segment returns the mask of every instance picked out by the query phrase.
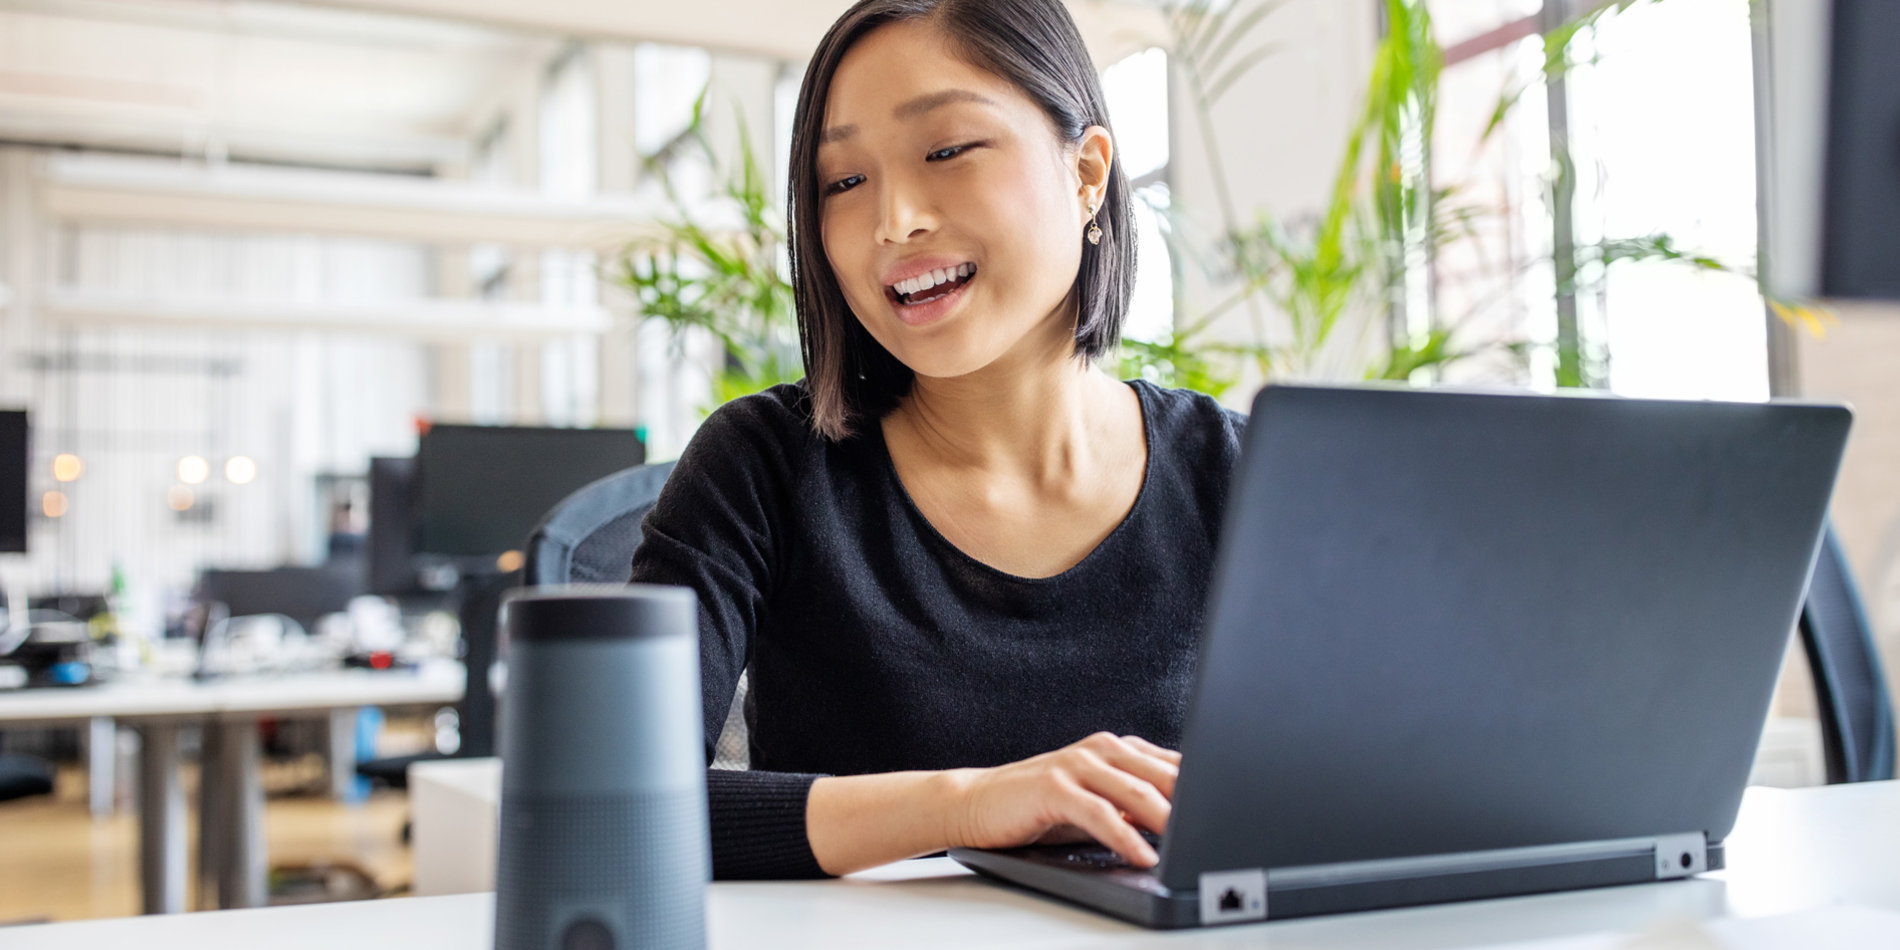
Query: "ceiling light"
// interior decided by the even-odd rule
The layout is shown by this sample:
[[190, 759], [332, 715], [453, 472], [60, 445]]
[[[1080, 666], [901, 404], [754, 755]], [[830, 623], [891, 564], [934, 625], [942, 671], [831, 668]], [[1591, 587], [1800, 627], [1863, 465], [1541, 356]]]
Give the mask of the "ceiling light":
[[47, 491], [42, 497], [42, 512], [47, 518], [52, 519], [63, 517], [68, 511], [69, 501], [66, 495], [59, 491]]
[[182, 512], [191, 509], [195, 503], [195, 494], [190, 488], [184, 485], [175, 485], [168, 491], [167, 504], [174, 511]]
[[53, 475], [56, 481], [63, 482], [74, 482], [83, 475], [84, 469], [83, 461], [76, 455], [69, 453], [61, 453], [54, 458], [52, 467]]
[[181, 458], [177, 465], [177, 475], [180, 481], [190, 485], [201, 484], [208, 479], [210, 472], [209, 463], [201, 456], [192, 455]]
[[227, 460], [224, 471], [226, 479], [233, 484], [240, 485], [250, 484], [258, 475], [258, 467], [255, 461], [248, 456], [234, 456]]

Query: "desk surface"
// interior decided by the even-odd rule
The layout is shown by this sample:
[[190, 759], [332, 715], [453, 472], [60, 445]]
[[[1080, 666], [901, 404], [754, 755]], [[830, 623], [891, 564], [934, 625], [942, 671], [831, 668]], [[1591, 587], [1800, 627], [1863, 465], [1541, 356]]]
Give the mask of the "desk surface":
[[[1069, 948], [1333, 948], [1337, 950], [1440, 950], [1457, 947], [1512, 947], [1565, 950], [1624, 946], [1619, 935], [1649, 931], [1666, 921], [1704, 921], [1713, 931], [1748, 929], [1749, 941], [1682, 944], [1688, 946], [1801, 946], [1825, 926], [1839, 929], [1833, 947], [1882, 946], [1900, 922], [1900, 782], [1796, 790], [1750, 789], [1728, 851], [1730, 869], [1701, 879], [1172, 933], [1150, 932], [977, 878], [945, 859], [905, 862], [833, 882], [718, 883], [709, 890], [710, 946], [716, 950], [761, 947], [837, 950], [898, 947]], [[275, 950], [332, 950], [346, 941], [351, 950], [425, 946], [450, 950], [490, 950], [492, 894], [469, 895], [69, 923], [0, 931], [0, 944], [11, 950], [88, 950], [132, 946], [153, 950], [214, 950], [268, 946]]]
[[462, 698], [465, 678], [462, 665], [451, 660], [425, 664], [413, 671], [338, 670], [280, 674], [260, 674], [199, 681], [183, 678], [127, 678], [84, 687], [0, 691], [0, 725], [55, 724], [82, 721], [95, 717], [140, 718], [252, 716], [370, 705], [453, 702]]

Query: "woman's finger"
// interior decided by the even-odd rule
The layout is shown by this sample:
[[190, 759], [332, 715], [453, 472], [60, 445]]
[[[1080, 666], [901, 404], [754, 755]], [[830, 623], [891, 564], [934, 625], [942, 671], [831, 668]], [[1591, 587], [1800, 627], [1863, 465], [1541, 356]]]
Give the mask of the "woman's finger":
[[1152, 754], [1147, 750], [1167, 751], [1144, 740], [1101, 733], [1077, 743], [1084, 751], [1100, 758], [1112, 766], [1137, 776], [1159, 790], [1163, 796], [1171, 800], [1178, 772], [1178, 755], [1171, 757]]
[[1151, 867], [1158, 863], [1158, 856], [1136, 828], [1122, 817], [1121, 810], [1107, 800], [1081, 787], [1074, 787], [1069, 797], [1067, 822], [1080, 828], [1097, 841], [1113, 850], [1130, 863], [1140, 867]]
[[1100, 757], [1110, 765], [1137, 777], [1151, 785], [1167, 799], [1172, 800], [1179, 771], [1177, 763], [1148, 754], [1138, 749], [1129, 748], [1124, 751], [1104, 754]]
[[1120, 737], [1123, 741], [1138, 750], [1148, 755], [1168, 761], [1178, 767], [1182, 760], [1181, 754], [1177, 751], [1160, 746], [1138, 736], [1129, 735]]
[[1135, 824], [1158, 833], [1164, 832], [1171, 813], [1171, 805], [1167, 797], [1151, 783], [1102, 759], [1085, 757], [1076, 769], [1076, 779], [1084, 788], [1105, 800], [1119, 811], [1128, 815]]

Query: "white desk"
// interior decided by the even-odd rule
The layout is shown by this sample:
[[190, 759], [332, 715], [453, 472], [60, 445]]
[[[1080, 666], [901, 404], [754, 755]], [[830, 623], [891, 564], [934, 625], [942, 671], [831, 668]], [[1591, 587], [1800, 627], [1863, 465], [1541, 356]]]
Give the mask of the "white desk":
[[263, 793], [259, 778], [257, 724], [261, 718], [315, 713], [344, 708], [456, 702], [464, 693], [462, 665], [446, 660], [409, 673], [344, 670], [208, 680], [127, 678], [82, 688], [0, 691], [0, 726], [80, 724], [107, 717], [130, 723], [141, 732], [139, 791], [140, 868], [145, 913], [183, 912], [188, 857], [185, 842], [185, 803], [178, 775], [180, 728], [204, 723], [200, 864], [204, 884], [215, 884], [221, 907], [258, 907], [265, 904], [267, 864], [262, 822]]
[[[1640, 946], [1888, 948], [1900, 939], [1900, 782], [1796, 790], [1751, 789], [1728, 850], [1729, 869], [1700, 879], [1171, 933], [1151, 932], [974, 877], [946, 859], [905, 862], [835, 882], [716, 883], [709, 891], [710, 946], [716, 950], [762, 947], [822, 950], [977, 947], [993, 950], [1274, 947], [1337, 950], [1443, 950], [1466, 947], [1602, 950], [1627, 946], [1622, 935], [1648, 931], [1667, 921], [1697, 922], [1715, 938], [1710, 942], [1647, 941]], [[266, 946], [274, 950], [394, 950], [422, 946], [447, 950], [491, 950], [492, 894], [462, 895], [47, 925], [0, 931], [7, 950], [96, 950], [132, 946], [148, 950], [222, 950]], [[1838, 929], [1829, 939], [1817, 932], [1828, 925]]]
[[[493, 890], [502, 771], [498, 757], [419, 762], [410, 768], [408, 780], [413, 809], [414, 895], [423, 897]], [[1824, 778], [1818, 723], [1812, 720], [1770, 719], [1760, 744], [1750, 784], [1805, 786], [1819, 783]]]

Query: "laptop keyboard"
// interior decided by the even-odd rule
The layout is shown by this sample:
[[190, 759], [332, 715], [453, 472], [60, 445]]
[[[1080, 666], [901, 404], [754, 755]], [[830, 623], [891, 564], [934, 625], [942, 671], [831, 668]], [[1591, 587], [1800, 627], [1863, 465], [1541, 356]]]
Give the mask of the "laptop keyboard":
[[1102, 870], [1125, 868], [1132, 866], [1117, 853], [1107, 848], [1096, 847], [1081, 851], [1070, 851], [1061, 856], [1062, 863], [1075, 867]]
[[[1073, 846], [1051, 855], [1061, 865], [1078, 869], [1101, 870], [1131, 869], [1135, 867], [1112, 849], [1099, 845]], [[1161, 844], [1160, 836], [1143, 830], [1142, 835], [1158, 852]]]

